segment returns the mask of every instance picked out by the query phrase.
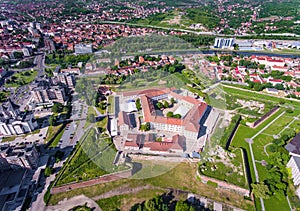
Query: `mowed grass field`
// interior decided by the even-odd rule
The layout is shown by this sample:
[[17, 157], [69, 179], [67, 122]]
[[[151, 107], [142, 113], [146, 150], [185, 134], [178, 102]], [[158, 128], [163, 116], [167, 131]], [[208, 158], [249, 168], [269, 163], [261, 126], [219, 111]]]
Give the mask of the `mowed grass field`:
[[[232, 88], [228, 88], [227, 86], [223, 87], [225, 92], [232, 95], [236, 96], [249, 97], [249, 99], [260, 101], [272, 102], [276, 104], [281, 104], [281, 108], [275, 113], [256, 128], [251, 128], [244, 125], [240, 125], [233, 139], [231, 146], [233, 147], [244, 148], [247, 152], [251, 174], [253, 182], [255, 182], [255, 176], [252, 162], [256, 162], [256, 167], [258, 171], [260, 181], [266, 180], [269, 171], [266, 166], [262, 165], [261, 161], [265, 160], [268, 164], [270, 154], [273, 152], [268, 151], [268, 147], [273, 141], [276, 136], [280, 137], [284, 132], [290, 128], [294, 130], [299, 132], [300, 128], [299, 120], [295, 119], [300, 113], [300, 102], [292, 101], [288, 99], [283, 99], [271, 96], [265, 96], [262, 94], [258, 94]], [[287, 200], [279, 200], [273, 196], [268, 199], [264, 201], [265, 209], [275, 211], [290, 210]], [[251, 160], [249, 145], [245, 140], [251, 138], [255, 135], [261, 131], [261, 133], [254, 138], [253, 141], [252, 147], [254, 155], [255, 161]], [[260, 209], [261, 205], [258, 198], [255, 202], [258, 210]], [[292, 107], [294, 112], [290, 113], [287, 112], [287, 107]], [[274, 119], [280, 116], [278, 119], [266, 128], [265, 127], [274, 120]], [[283, 113], [282, 117], [280, 115]]]
[[300, 108], [300, 101], [296, 101], [291, 99], [285, 98], [280, 98], [276, 96], [273, 96], [267, 95], [264, 93], [256, 92], [252, 92], [245, 90], [241, 90], [236, 88], [232, 86], [231, 87], [228, 85], [222, 85], [221, 87], [226, 93], [234, 95], [244, 97], [242, 98], [247, 97], [250, 101], [251, 99], [253, 100], [270, 102], [279, 103], [285, 103], [282, 105], [288, 105], [292, 106], [296, 108]]
[[[252, 129], [246, 126], [241, 125], [238, 130], [232, 142], [231, 146], [245, 149], [247, 152], [252, 179], [255, 183], [255, 176], [252, 162], [256, 162], [256, 168], [257, 168], [260, 180], [263, 181], [268, 175], [268, 171], [269, 171], [266, 167], [261, 164], [261, 161], [265, 161], [268, 162], [268, 155], [265, 153], [264, 148], [266, 145], [271, 143], [274, 139], [273, 137], [268, 135], [262, 134], [258, 135], [253, 141], [252, 147], [254, 155], [255, 161], [251, 159], [249, 144], [245, 140], [246, 138], [250, 138], [260, 130], [256, 129]], [[276, 210], [280, 211], [285, 210], [289, 210], [289, 208], [287, 200], [281, 201], [274, 197], [269, 198], [271, 199], [266, 200], [265, 206], [266, 210]], [[262, 123], [259, 128], [267, 125], [270, 121]], [[280, 114], [278, 112], [271, 117], [273, 119]], [[261, 206], [260, 205], [259, 199], [256, 199], [257, 206]], [[277, 204], [279, 206], [274, 206]]]

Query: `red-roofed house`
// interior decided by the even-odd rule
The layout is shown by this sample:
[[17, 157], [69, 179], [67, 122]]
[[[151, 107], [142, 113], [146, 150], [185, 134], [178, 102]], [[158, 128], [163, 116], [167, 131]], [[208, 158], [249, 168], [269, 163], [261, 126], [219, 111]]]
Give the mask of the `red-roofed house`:
[[280, 79], [274, 79], [270, 78], [269, 77], [268, 82], [272, 84], [273, 86], [277, 84], [281, 84], [283, 81]]
[[271, 70], [276, 70], [284, 72], [288, 70], [290, 68], [283, 66], [273, 65], [272, 67], [271, 65]]

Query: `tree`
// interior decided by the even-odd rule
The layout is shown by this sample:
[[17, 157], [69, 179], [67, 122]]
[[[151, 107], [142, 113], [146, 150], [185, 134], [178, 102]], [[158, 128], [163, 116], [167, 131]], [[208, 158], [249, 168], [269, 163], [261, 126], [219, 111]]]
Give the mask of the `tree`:
[[172, 97], [170, 100], [172, 105], [176, 103], [176, 100]]
[[56, 152], [54, 156], [55, 156], [56, 162], [58, 162], [63, 158], [64, 154], [64, 152], [59, 150], [57, 151]]
[[63, 105], [60, 103], [54, 103], [54, 104], [52, 108], [52, 112], [55, 113], [59, 113], [63, 111]]
[[106, 101], [100, 101], [102, 102], [98, 102], [100, 103], [98, 104], [101, 110], [105, 110], [107, 105]]
[[263, 85], [259, 83], [255, 83], [253, 88], [254, 88], [255, 91], [259, 91], [263, 90]]
[[171, 112], [168, 112], [166, 116], [169, 117], [173, 117], [173, 112], [169, 111]]
[[284, 88], [283, 84], [277, 84], [276, 83], [275, 88], [279, 90], [284, 90]]
[[63, 112], [67, 113], [68, 111], [69, 113], [69, 107], [68, 106], [64, 106], [63, 108]]
[[145, 131], [149, 131], [151, 128], [150, 122], [146, 122], [145, 125]]
[[175, 211], [193, 211], [196, 209], [187, 203], [187, 202], [181, 200], [177, 202], [175, 207]]
[[56, 124], [56, 117], [52, 115], [52, 116], [49, 117], [48, 121], [50, 126], [52, 126]]
[[159, 102], [156, 104], [157, 108], [161, 109], [165, 106], [160, 102]]
[[7, 96], [6, 96], [5, 92], [0, 92], [0, 102], [5, 102], [7, 100]]
[[169, 107], [169, 103], [166, 101], [164, 101], [163, 104], [164, 108], [168, 108]]
[[94, 123], [95, 121], [95, 115], [91, 113], [89, 113], [87, 117], [87, 119], [90, 123]]
[[52, 170], [54, 170], [50, 167], [46, 167], [45, 170], [45, 174], [44, 172], [45, 177], [49, 177], [52, 173]]
[[147, 123], [141, 125], [140, 128], [140, 130], [145, 131], [149, 131], [151, 128], [151, 126], [149, 122], [145, 122]]
[[180, 119], [181, 117], [181, 115], [180, 114], [176, 114], [172, 116], [175, 118], [176, 118]]
[[142, 108], [141, 105], [140, 98], [137, 98], [135, 104], [136, 102], [136, 107], [139, 112]]
[[252, 192], [255, 196], [260, 198], [260, 197], [264, 199], [268, 199], [270, 196], [270, 192], [269, 187], [263, 182], [262, 182], [255, 184], [251, 184], [252, 190]]
[[234, 48], [234, 50], [239, 50], [239, 45], [235, 43], [233, 46]]

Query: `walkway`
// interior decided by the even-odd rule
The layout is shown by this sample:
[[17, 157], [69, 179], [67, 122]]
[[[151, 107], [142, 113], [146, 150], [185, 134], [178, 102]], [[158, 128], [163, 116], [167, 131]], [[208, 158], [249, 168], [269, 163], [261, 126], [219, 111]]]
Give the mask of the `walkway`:
[[[282, 116], [286, 113], [284, 112], [283, 112], [263, 128], [253, 136], [249, 139], [246, 139], [247, 143], [248, 141], [251, 157], [253, 166], [256, 180], [256, 182], [259, 182], [259, 177], [255, 162], [254, 153], [253, 154], [252, 144], [254, 143], [253, 140], [265, 130], [271, 125], [275, 122]], [[262, 211], [265, 211], [264, 202], [262, 198], [260, 198], [262, 209]]]
[[94, 211], [101, 211], [101, 209], [96, 202], [89, 198], [83, 195], [79, 195], [69, 199], [65, 199], [65, 200], [59, 202], [58, 205], [46, 207], [45, 211], [62, 211], [69, 210], [77, 206], [85, 205], [86, 204], [89, 208], [93, 208]]
[[68, 191], [74, 189], [82, 188], [92, 186], [98, 184], [105, 183], [113, 181], [122, 179], [127, 178], [131, 176], [131, 170], [126, 170], [122, 172], [111, 173], [113, 174], [104, 175], [100, 177], [86, 181], [78, 182], [76, 184], [76, 182], [52, 188], [51, 191], [52, 194], [55, 194]]
[[266, 148], [270, 145], [272, 145], [272, 143], [269, 143], [264, 146], [264, 151], [267, 156], [269, 156], [269, 155]]
[[[153, 189], [155, 188], [149, 185], [136, 187], [135, 188], [131, 188], [127, 185], [126, 185], [114, 189], [102, 194], [103, 195], [96, 196], [92, 198], [95, 201], [102, 199], [109, 198], [120, 195], [131, 194], [136, 193], [143, 190]], [[156, 190], [159, 187], [155, 187]], [[164, 190], [163, 188], [162, 190]]]
[[290, 125], [294, 123], [295, 120], [299, 120], [300, 115], [299, 115], [296, 117], [294, 116], [292, 121], [280, 131], [277, 135], [281, 135], [282, 132], [290, 127]]

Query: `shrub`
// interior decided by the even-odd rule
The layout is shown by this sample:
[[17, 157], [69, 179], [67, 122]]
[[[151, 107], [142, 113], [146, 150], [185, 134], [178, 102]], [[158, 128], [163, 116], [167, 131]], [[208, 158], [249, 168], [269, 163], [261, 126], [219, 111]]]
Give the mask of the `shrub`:
[[278, 148], [275, 144], [271, 144], [268, 148], [269, 151], [273, 153], [274, 152], [276, 152]]

